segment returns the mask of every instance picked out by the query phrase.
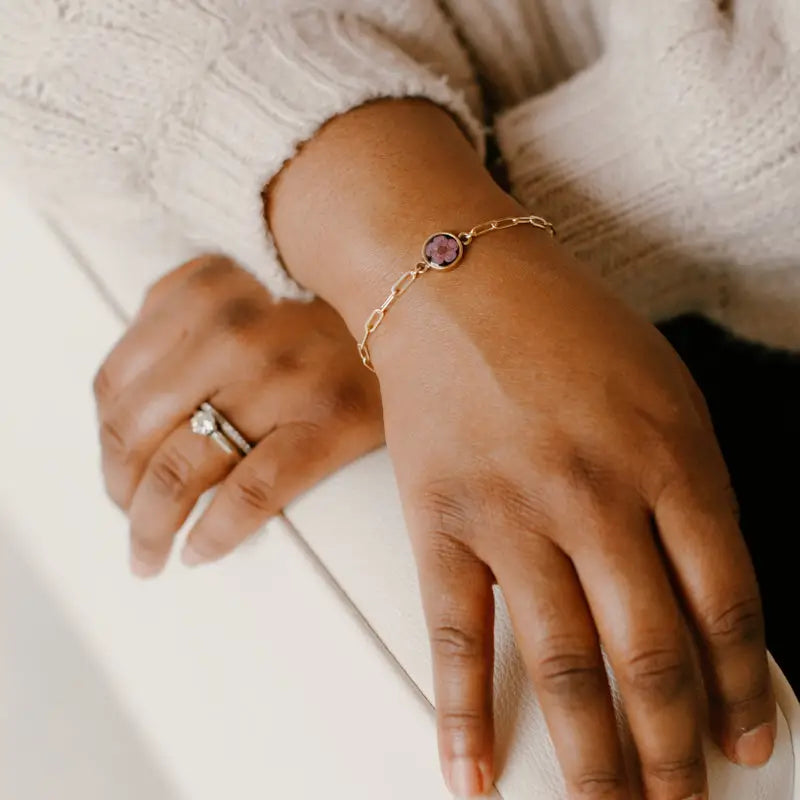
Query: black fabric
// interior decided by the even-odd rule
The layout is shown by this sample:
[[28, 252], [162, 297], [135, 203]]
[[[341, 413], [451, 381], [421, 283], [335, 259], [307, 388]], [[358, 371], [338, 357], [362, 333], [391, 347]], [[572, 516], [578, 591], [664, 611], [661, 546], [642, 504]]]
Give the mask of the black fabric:
[[724, 329], [698, 315], [686, 315], [661, 323], [657, 326], [681, 356], [706, 397], [741, 510], [741, 526], [752, 556], [759, 581], [765, 611], [768, 647], [795, 690], [800, 692], [800, 573], [795, 555], [800, 528], [796, 507], [800, 477], [798, 458], [800, 451], [800, 354], [774, 350], [736, 338]]

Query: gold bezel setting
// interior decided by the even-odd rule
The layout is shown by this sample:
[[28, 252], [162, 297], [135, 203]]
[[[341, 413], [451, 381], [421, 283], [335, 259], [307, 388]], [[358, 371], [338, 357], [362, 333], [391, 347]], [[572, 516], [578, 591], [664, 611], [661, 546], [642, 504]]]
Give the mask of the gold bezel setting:
[[[441, 231], [430, 235], [423, 245], [422, 252], [423, 259], [430, 268], [439, 271], [447, 271], [453, 269], [462, 260], [464, 253], [464, 244], [457, 235], [446, 231]], [[429, 250], [433, 246], [437, 239], [446, 241], [438, 243], [438, 248], [441, 253], [448, 252], [453, 249], [450, 245], [454, 245], [454, 251], [452, 258], [436, 260]]]

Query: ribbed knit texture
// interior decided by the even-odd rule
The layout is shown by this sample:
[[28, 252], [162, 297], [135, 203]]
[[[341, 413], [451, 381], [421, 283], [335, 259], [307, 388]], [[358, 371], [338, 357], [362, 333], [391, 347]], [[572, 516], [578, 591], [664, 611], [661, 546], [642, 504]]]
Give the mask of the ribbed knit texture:
[[[297, 0], [5, 0], [0, 9], [0, 168], [22, 181], [52, 214], [98, 226], [119, 251], [190, 254], [207, 249], [225, 251], [255, 272], [278, 295], [303, 296], [282, 268], [262, 219], [260, 189], [326, 120], [374, 97], [427, 96], [450, 110], [481, 149], [483, 116], [477, 86], [483, 85], [515, 194], [532, 210], [552, 218], [566, 244], [607, 280], [612, 289], [653, 320], [698, 309], [749, 338], [800, 349], [800, 4], [795, 0], [732, 0], [722, 12], [714, 0], [442, 0], [341, 0], [317, 5]], [[126, 269], [121, 263], [101, 265], [110, 272]]]
[[303, 3], [227, 0], [6, 0], [0, 9], [0, 167], [32, 189], [49, 211], [120, 233], [119, 250], [139, 248], [151, 225], [174, 230], [198, 251], [221, 249], [258, 274], [276, 295], [297, 297], [304, 294], [282, 269], [262, 218], [262, 188], [327, 119], [376, 97], [424, 96], [452, 111], [480, 149], [484, 128], [474, 115], [479, 102], [468, 60], [435, 2], [362, 3], [363, 16], [329, 2], [323, 11]]
[[548, 92], [532, 97], [501, 114], [495, 124], [516, 196], [530, 207], [556, 220], [562, 241], [601, 274], [620, 296], [653, 319], [663, 319], [689, 310], [700, 311], [748, 338], [800, 350], [800, 5], [794, 0], [732, 2], [732, 14], [721, 13], [712, 0], [676, 0], [662, 4], [644, 0], [638, 3], [609, 2], [604, 54], [589, 68]]

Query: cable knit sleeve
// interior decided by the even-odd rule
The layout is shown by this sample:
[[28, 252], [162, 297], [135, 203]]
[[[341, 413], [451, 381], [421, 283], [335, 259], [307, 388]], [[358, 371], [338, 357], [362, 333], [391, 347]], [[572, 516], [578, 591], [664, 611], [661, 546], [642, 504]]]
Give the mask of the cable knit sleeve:
[[714, 0], [593, 0], [603, 14], [604, 53], [595, 63], [569, 80], [504, 112], [496, 121], [497, 137], [507, 162], [514, 193], [529, 206], [557, 221], [560, 239], [597, 272], [627, 302], [655, 321], [688, 311], [700, 311], [748, 338], [794, 348], [800, 336], [798, 253], [800, 249], [800, 89], [800, 4], [795, 0], [725, 3]]
[[465, 55], [435, 0], [409, 0], [388, 4], [372, 1], [328, 3], [322, 8], [288, 0], [149, 0], [21, 0], [4, 4], [0, 18], [0, 168], [23, 181], [44, 205], [69, 205], [72, 211], [113, 226], [113, 216], [153, 220], [177, 227], [198, 249], [223, 250], [256, 273], [273, 292], [284, 297], [304, 294], [282, 268], [262, 216], [261, 190], [324, 121], [374, 98], [410, 96], [427, 98], [451, 111], [480, 150], [483, 146], [476, 87]]

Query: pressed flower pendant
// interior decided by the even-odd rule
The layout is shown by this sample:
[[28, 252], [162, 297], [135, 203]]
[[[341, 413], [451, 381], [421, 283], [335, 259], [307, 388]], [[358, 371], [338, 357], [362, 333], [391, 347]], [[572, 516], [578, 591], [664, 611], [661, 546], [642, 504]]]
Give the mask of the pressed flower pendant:
[[439, 232], [432, 235], [425, 241], [422, 250], [423, 261], [417, 263], [395, 281], [382, 304], [373, 310], [364, 324], [364, 333], [358, 344], [358, 353], [365, 367], [375, 372], [369, 348], [369, 338], [385, 319], [388, 310], [392, 308], [397, 300], [423, 275], [430, 269], [441, 271], [450, 270], [460, 262], [464, 255], [465, 248], [476, 238], [489, 233], [525, 224], [547, 231], [551, 236], [555, 236], [555, 229], [550, 222], [539, 216], [530, 215], [526, 216], [505, 217], [487, 221], [457, 235], [449, 232]]
[[463, 256], [464, 247], [462, 241], [456, 236], [447, 232], [439, 232], [429, 237], [426, 241], [423, 248], [423, 257], [425, 261], [432, 269], [447, 270], [455, 266]]

